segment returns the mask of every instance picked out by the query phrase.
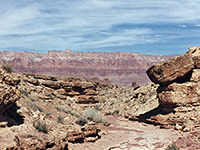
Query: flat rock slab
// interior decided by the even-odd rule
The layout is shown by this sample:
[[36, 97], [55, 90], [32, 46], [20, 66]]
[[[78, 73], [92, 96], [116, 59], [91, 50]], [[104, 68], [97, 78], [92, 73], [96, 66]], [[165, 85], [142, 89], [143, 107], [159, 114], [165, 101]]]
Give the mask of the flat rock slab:
[[151, 149], [162, 150], [164, 149], [179, 137], [179, 132], [171, 129], [159, 129], [161, 128], [155, 126], [142, 123], [125, 120], [125, 119], [112, 116], [107, 116], [107, 120], [111, 123], [111, 125], [107, 127], [100, 125], [100, 127], [103, 131], [100, 139], [93, 143], [90, 142], [82, 143], [75, 144], [69, 143], [69, 149], [78, 150], [149, 150]]

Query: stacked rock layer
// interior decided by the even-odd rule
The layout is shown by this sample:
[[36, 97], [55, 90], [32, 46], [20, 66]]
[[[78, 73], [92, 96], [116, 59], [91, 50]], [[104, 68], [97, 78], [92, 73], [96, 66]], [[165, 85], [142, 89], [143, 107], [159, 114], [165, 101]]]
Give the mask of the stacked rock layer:
[[173, 59], [156, 64], [151, 67], [147, 70], [147, 73], [152, 82], [160, 85], [157, 90], [157, 96], [159, 100], [160, 108], [156, 115], [151, 116], [148, 120], [163, 127], [173, 127], [176, 129], [186, 131], [195, 130], [200, 127], [200, 68], [200, 47], [196, 47], [192, 46], [193, 47], [189, 47], [189, 51], [185, 54], [177, 57]]

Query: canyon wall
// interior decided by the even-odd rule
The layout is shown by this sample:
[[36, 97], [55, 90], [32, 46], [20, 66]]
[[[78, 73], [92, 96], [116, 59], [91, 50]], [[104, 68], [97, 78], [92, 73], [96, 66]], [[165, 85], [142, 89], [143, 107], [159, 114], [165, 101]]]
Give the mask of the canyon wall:
[[13, 70], [16, 72], [35, 73], [40, 74], [60, 76], [73, 76], [84, 77], [92, 79], [93, 78], [97, 80], [103, 80], [103, 81], [121, 85], [130, 86], [135, 82], [138, 84], [142, 84], [150, 81], [146, 75], [146, 71], [149, 67], [158, 62], [167, 60], [176, 56], [172, 55], [170, 56], [152, 55], [143, 55], [138, 53], [120, 52], [111, 53], [95, 52], [73, 52], [69, 50], [61, 51], [55, 51], [49, 51], [45, 54], [30, 52], [14, 52], [0, 51], [0, 63], [8, 63], [13, 65]]

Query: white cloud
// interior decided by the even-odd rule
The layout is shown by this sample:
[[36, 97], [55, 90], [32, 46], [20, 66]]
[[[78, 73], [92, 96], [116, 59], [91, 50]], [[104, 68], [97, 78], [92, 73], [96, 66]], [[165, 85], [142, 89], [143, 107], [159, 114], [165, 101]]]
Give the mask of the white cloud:
[[183, 24], [184, 25], [178, 25], [179, 27], [186, 28], [187, 26]]
[[[151, 26], [159, 25], [161, 26], [166, 24], [173, 25], [185, 28], [187, 24], [196, 25], [200, 20], [200, 4], [198, 0], [164, 0], [160, 1], [154, 0], [149, 1], [125, 0], [80, 0], [68, 1], [64, 0], [52, 1], [54, 0], [35, 1], [31, 0], [27, 1], [19, 0], [17, 4], [15, 0], [8, 0], [1, 4], [0, 9], [0, 20], [0, 35], [1, 39], [0, 44], [0, 49], [8, 47], [27, 47], [31, 49], [63, 49], [67, 48], [79, 50], [84, 49], [117, 46], [125, 46], [130, 45], [161, 42], [184, 36], [184, 32], [180, 33], [176, 36], [176, 31], [171, 32], [171, 35], [167, 34], [167, 31], [159, 28], [151, 28]], [[136, 25], [141, 24], [147, 25], [144, 28]], [[126, 25], [130, 25], [132, 27], [127, 27]]]

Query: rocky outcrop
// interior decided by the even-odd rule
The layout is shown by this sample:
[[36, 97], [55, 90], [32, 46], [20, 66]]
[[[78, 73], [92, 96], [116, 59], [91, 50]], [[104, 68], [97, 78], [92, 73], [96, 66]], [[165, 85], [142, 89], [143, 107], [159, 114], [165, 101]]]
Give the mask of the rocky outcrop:
[[14, 105], [16, 101], [20, 99], [20, 93], [18, 89], [16, 87], [19, 83], [20, 81], [19, 76], [15, 76], [15, 74], [9, 73], [8, 73], [4, 70], [1, 67], [0, 72], [0, 114], [1, 114], [13, 105]]
[[147, 70], [147, 73], [152, 82], [157, 83], [155, 84], [165, 85], [170, 83], [174, 81], [175, 80], [180, 80], [188, 75], [194, 67], [194, 63], [193, 61], [190, 53], [189, 53], [177, 57], [168, 61], [165, 61], [154, 65]]
[[73, 76], [91, 78], [89, 79], [95, 78], [99, 80], [104, 82], [108, 82], [116, 84], [128, 86], [132, 86], [132, 82], [136, 82], [140, 84], [148, 82], [149, 80], [145, 72], [147, 68], [156, 63], [162, 61], [170, 59], [175, 56], [146, 55], [143, 55], [138, 53], [118, 52], [112, 53], [90, 52], [73, 52], [68, 50], [66, 51], [49, 51], [48, 53], [44, 54], [29, 52], [12, 52], [0, 51], [0, 63], [5, 63], [12, 64], [15, 72], [21, 72], [39, 74], [53, 75], [60, 76]]
[[200, 106], [200, 74], [199, 65], [200, 51], [200, 47], [190, 47], [188, 52], [185, 54], [171, 60], [159, 63], [154, 65], [147, 70], [148, 75], [153, 82], [161, 84], [157, 90], [157, 94], [159, 99], [159, 108], [150, 112], [154, 115], [145, 115], [151, 118], [147, 119], [147, 120], [155, 124], [159, 124], [163, 127], [172, 127], [179, 130], [188, 131], [195, 129], [200, 128], [200, 120], [199, 116]]

